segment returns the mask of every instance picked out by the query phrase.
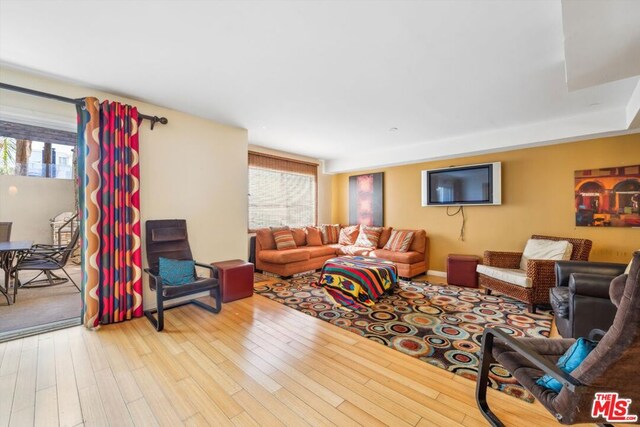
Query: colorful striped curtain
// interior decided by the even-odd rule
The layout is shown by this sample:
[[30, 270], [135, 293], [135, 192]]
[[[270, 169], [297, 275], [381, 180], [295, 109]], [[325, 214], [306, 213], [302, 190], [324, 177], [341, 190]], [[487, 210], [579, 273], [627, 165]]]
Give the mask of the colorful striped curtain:
[[143, 315], [142, 299], [139, 176], [138, 112], [136, 108], [115, 102], [104, 101], [100, 104], [96, 98], [85, 98], [85, 105], [78, 108], [78, 151], [79, 203], [81, 215], [83, 320], [86, 327], [95, 328], [102, 324], [119, 322]]

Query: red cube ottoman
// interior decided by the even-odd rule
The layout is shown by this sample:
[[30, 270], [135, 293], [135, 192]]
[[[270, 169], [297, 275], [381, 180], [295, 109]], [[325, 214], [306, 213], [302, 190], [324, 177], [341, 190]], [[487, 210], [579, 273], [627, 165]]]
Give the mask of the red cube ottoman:
[[217, 276], [221, 287], [222, 301], [224, 303], [252, 296], [253, 295], [254, 275], [254, 264], [241, 260], [238, 259], [219, 262], [215, 262], [211, 264], [218, 269]]
[[447, 260], [447, 283], [451, 285], [475, 288], [478, 288], [478, 275], [476, 271], [476, 267], [480, 261], [479, 257], [471, 255], [467, 255], [449, 254]]

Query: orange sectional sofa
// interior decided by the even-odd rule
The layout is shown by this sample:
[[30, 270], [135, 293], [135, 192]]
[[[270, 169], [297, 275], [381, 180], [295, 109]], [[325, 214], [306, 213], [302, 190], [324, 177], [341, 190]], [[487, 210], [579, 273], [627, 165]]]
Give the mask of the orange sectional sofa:
[[386, 235], [386, 240], [381, 238], [376, 248], [359, 247], [352, 245], [329, 244], [318, 246], [308, 246], [304, 235], [304, 229], [291, 229], [298, 248], [293, 249], [277, 250], [270, 228], [257, 229], [256, 233], [255, 252], [256, 269], [286, 277], [303, 272], [321, 269], [325, 261], [336, 256], [347, 255], [358, 255], [374, 257], [392, 261], [397, 265], [399, 276], [409, 278], [425, 273], [428, 269], [428, 238], [424, 230], [414, 230], [414, 237], [407, 252], [395, 252], [382, 249], [391, 232], [391, 227], [385, 227], [382, 236]]

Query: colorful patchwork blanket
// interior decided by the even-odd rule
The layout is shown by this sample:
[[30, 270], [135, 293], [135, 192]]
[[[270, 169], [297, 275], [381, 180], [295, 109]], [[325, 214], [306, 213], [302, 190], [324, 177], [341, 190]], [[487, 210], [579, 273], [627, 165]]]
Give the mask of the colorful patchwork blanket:
[[397, 267], [393, 262], [370, 257], [356, 256], [343, 256], [327, 260], [322, 269], [318, 284], [322, 286], [333, 301], [347, 307], [358, 308], [365, 306], [373, 306], [378, 298], [386, 292], [391, 293], [393, 288], [397, 285]]

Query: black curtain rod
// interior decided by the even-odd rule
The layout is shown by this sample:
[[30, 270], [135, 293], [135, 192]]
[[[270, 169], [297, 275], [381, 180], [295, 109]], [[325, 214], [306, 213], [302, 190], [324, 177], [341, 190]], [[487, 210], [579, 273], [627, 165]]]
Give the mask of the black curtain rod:
[[[81, 106], [84, 106], [84, 99], [77, 99], [69, 98], [49, 93], [4, 83], [0, 82], [0, 89], [4, 89], [40, 97], [56, 100], [62, 102], [69, 103]], [[142, 119], [146, 119], [150, 121], [151, 125], [151, 131], [156, 123], [167, 124], [169, 120], [164, 117], [152, 116], [139, 113], [138, 116]]]

